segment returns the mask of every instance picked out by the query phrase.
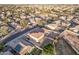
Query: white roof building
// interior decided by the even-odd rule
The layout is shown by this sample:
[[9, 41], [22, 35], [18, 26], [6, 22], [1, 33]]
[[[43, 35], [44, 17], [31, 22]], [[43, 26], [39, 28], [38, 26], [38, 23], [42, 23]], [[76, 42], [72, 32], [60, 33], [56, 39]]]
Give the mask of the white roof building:
[[58, 28], [58, 25], [56, 24], [47, 24], [49, 25], [45, 25], [45, 27], [50, 28], [48, 29], [54, 30]]

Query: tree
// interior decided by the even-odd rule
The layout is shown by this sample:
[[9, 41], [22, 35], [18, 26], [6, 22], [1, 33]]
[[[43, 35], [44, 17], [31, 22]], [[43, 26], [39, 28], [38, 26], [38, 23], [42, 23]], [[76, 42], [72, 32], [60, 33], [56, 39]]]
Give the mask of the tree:
[[73, 11], [75, 12], [79, 12], [79, 8], [77, 8]]
[[20, 24], [22, 27], [22, 28], [26, 28], [28, 23], [28, 21], [26, 20], [22, 20], [21, 19]]
[[52, 44], [47, 44], [49, 45], [44, 46], [42, 53], [43, 54], [47, 55], [51, 55], [54, 54], [54, 49]]
[[46, 23], [46, 21], [42, 20], [40, 20], [37, 25], [40, 27], [44, 27], [44, 26]]
[[8, 27], [4, 26], [3, 25], [0, 29], [0, 36], [4, 36], [8, 34]]
[[0, 44], [0, 52], [4, 49], [4, 45], [2, 44]]

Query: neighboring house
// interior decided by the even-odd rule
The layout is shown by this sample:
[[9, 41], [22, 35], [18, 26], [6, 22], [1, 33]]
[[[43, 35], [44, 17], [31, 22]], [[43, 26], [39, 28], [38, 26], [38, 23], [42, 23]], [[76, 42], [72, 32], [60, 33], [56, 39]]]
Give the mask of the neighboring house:
[[70, 30], [76, 32], [76, 33], [79, 32], [79, 25], [76, 26], [72, 28], [70, 28]]
[[26, 19], [26, 17], [25, 13], [22, 13], [20, 16], [21, 19]]
[[79, 53], [79, 38], [78, 34], [75, 33], [71, 31], [67, 30], [66, 30], [60, 34], [61, 39], [64, 39], [74, 50], [78, 55]]
[[26, 41], [27, 39], [27, 38], [23, 36], [24, 37], [20, 37], [13, 40], [7, 43], [6, 45], [11, 47], [13, 52], [13, 49], [16, 53], [17, 55], [17, 53], [22, 55], [30, 53], [34, 47], [33, 45]]
[[51, 32], [45, 37], [47, 37], [53, 39], [59, 36], [59, 33], [55, 31]]
[[30, 18], [29, 21], [31, 25], [32, 26], [36, 25], [36, 23], [34, 18]]
[[47, 24], [49, 25], [45, 25], [45, 27], [50, 28], [48, 29], [54, 30], [58, 28], [58, 25], [56, 24]]
[[18, 53], [23, 55], [31, 52], [33, 48], [32, 46], [23, 44], [22, 42], [19, 42], [14, 49], [15, 51], [20, 52]]
[[29, 19], [29, 20], [33, 27], [33, 25], [35, 25], [39, 24], [41, 20], [42, 22], [43, 19], [39, 17], [33, 17]]
[[59, 19], [64, 20], [68, 19], [67, 18], [67, 16], [63, 16], [63, 15], [59, 17]]
[[18, 24], [14, 22], [13, 22], [9, 25], [16, 29], [21, 29], [21, 26]]
[[77, 18], [73, 18], [72, 21], [77, 24], [79, 24], [79, 19]]
[[14, 55], [9, 51], [5, 51], [7, 52], [1, 52], [0, 55]]
[[51, 30], [47, 28], [43, 27], [45, 28], [41, 28], [43, 29], [45, 34], [48, 33], [50, 33]]

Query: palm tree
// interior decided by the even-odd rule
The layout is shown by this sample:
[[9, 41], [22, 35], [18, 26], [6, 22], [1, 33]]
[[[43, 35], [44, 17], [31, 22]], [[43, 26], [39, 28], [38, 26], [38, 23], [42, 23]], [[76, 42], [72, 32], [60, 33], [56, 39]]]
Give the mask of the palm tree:
[[56, 56], [56, 52], [55, 43], [53, 40], [53, 51]]
[[55, 47], [58, 41], [59, 37], [56, 36], [53, 41], [53, 43], [54, 53], [56, 56], [56, 47]]

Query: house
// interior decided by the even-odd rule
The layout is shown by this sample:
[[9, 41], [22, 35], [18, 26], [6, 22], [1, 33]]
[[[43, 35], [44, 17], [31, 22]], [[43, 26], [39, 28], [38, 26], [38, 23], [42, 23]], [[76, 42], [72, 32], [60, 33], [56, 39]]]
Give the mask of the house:
[[79, 24], [79, 20], [78, 17], [74, 17], [72, 20], [74, 23]]
[[[34, 47], [32, 44], [26, 41], [28, 39], [26, 37], [22, 36], [23, 37], [19, 37], [7, 43], [6, 46], [10, 46], [11, 47], [10, 51], [14, 54], [16, 55], [17, 54], [23, 55], [26, 54], [30, 53]], [[14, 53], [14, 52], [15, 52], [16, 53]]]
[[21, 13], [23, 14], [20, 14], [20, 18], [22, 19], [26, 19], [26, 17], [25, 13]]
[[42, 21], [42, 18], [38, 17], [33, 17], [29, 19], [29, 22], [33, 25], [31, 26], [39, 24], [40, 21]]
[[51, 30], [47, 28], [43, 27], [45, 28], [41, 28], [43, 29], [45, 34], [51, 32]]
[[73, 15], [68, 15], [67, 17], [67, 21], [71, 21], [74, 17]]
[[77, 33], [78, 31], [79, 33], [79, 25], [76, 26], [72, 28], [70, 28], [70, 30]]
[[73, 32], [69, 30], [66, 30], [60, 34], [61, 39], [64, 39], [73, 49], [78, 55], [79, 53], [79, 35], [78, 34]]
[[36, 28], [30, 31], [27, 35], [29, 38], [37, 42], [41, 42], [43, 40], [45, 33], [44, 35], [44, 30], [38, 27], [39, 28]]
[[0, 15], [2, 21], [5, 17], [4, 14], [4, 13], [3, 11]]
[[21, 29], [21, 26], [18, 24], [14, 22], [13, 22], [9, 25], [12, 27], [16, 29]]
[[0, 21], [0, 24], [2, 24], [2, 21]]
[[59, 36], [59, 33], [55, 31], [51, 31], [47, 36], [49, 38], [54, 39], [54, 38]]
[[29, 21], [31, 25], [32, 23], [32, 27], [34, 25], [36, 25], [35, 19], [34, 18], [30, 18]]
[[47, 24], [49, 25], [45, 25], [45, 27], [50, 28], [48, 29], [54, 30], [58, 28], [58, 25], [56, 24]]
[[18, 52], [18, 53], [23, 55], [31, 52], [32, 48], [32, 46], [23, 44], [22, 42], [19, 42], [14, 49], [14, 50]]
[[59, 19], [64, 20], [68, 19], [67, 18], [67, 16], [63, 16], [63, 15], [59, 17]]

